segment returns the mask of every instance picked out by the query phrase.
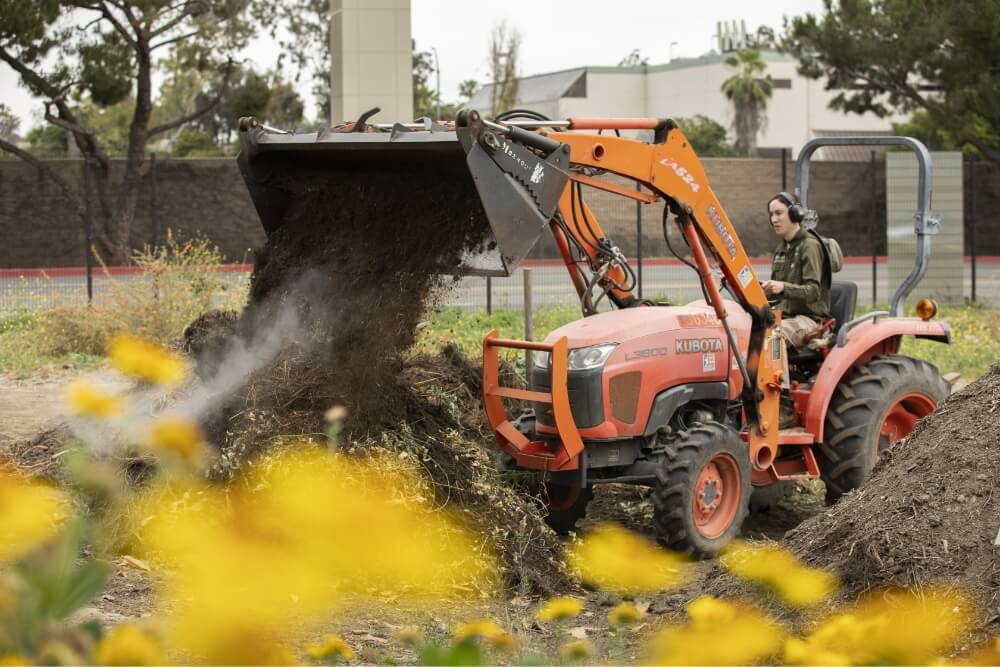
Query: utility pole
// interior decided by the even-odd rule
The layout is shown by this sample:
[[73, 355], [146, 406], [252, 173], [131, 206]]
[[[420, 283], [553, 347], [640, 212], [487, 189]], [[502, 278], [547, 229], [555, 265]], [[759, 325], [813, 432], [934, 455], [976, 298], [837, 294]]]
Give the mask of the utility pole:
[[436, 120], [441, 121], [441, 99], [440, 76], [440, 67], [438, 53], [436, 47], [432, 47], [432, 51], [434, 54], [435, 60], [436, 82], [436, 115], [435, 113]]

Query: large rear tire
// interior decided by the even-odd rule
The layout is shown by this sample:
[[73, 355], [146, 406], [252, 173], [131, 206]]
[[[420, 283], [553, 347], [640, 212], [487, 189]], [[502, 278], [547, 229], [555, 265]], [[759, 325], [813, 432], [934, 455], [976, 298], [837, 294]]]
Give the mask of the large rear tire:
[[702, 557], [714, 557], [738, 534], [748, 511], [751, 488], [751, 469], [746, 447], [735, 430], [716, 421], [699, 424], [664, 441], [665, 457], [657, 471], [657, 484], [652, 496], [655, 522], [659, 541], [668, 548]]
[[545, 485], [546, 501], [548, 513], [545, 519], [546, 523], [558, 534], [566, 534], [576, 529], [576, 523], [586, 515], [587, 506], [594, 496], [592, 487], [569, 486], [547, 483]]
[[901, 355], [887, 355], [875, 358], [849, 372], [837, 387], [826, 416], [824, 431], [825, 441], [816, 451], [822, 478], [826, 485], [826, 499], [828, 503], [834, 502], [846, 493], [861, 486], [870, 475], [882, 452], [909, 434], [918, 420], [930, 414], [950, 394], [950, 387], [931, 363]]

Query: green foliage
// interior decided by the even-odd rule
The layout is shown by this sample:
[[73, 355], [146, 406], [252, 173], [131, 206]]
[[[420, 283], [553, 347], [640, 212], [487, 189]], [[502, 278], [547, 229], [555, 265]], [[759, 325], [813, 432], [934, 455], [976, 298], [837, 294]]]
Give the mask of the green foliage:
[[721, 157], [732, 156], [736, 154], [736, 149], [728, 142], [726, 129], [720, 124], [705, 116], [699, 114], [689, 118], [680, 117], [675, 119], [697, 154], [702, 157]]
[[633, 49], [628, 55], [619, 61], [618, 66], [621, 67], [631, 67], [648, 65], [650, 58], [642, 56], [640, 49]]
[[916, 138], [926, 145], [931, 151], [953, 151], [960, 150], [968, 152], [976, 151], [971, 145], [958, 141], [951, 131], [936, 125], [926, 111], [918, 110], [913, 113], [907, 122], [892, 124], [893, 134]]
[[62, 129], [53, 125], [40, 125], [31, 129], [26, 136], [31, 152], [38, 157], [65, 157], [68, 149], [67, 133]]
[[281, 2], [270, 0], [250, 0], [251, 13], [257, 23], [268, 31], [272, 38], [278, 39], [281, 50], [278, 61], [278, 70], [282, 72], [286, 61], [290, 61], [294, 72], [292, 81], [298, 83], [303, 75], [310, 75], [314, 83], [312, 92], [321, 117], [327, 123], [331, 122], [330, 113], [330, 0], [285, 0]]
[[736, 147], [739, 153], [745, 155], [752, 155], [756, 152], [757, 136], [766, 126], [766, 108], [773, 91], [773, 80], [769, 74], [765, 74], [767, 67], [758, 50], [744, 49], [726, 59], [726, 65], [738, 70], [722, 84], [721, 90], [733, 105], [733, 127], [736, 137]]
[[436, 105], [439, 101], [436, 93], [429, 85], [430, 76], [435, 72], [433, 54], [429, 51], [417, 51], [416, 41], [412, 39], [412, 78], [414, 109], [415, 117], [425, 117], [436, 118]]
[[267, 76], [247, 68], [243, 68], [237, 81], [231, 84], [219, 109], [219, 113], [224, 131], [227, 135], [237, 131], [239, 118], [246, 116], [264, 117], [271, 95], [271, 89]]
[[[482, 356], [482, 337], [492, 329], [497, 329], [502, 337], [513, 338], [524, 338], [524, 314], [522, 310], [495, 310], [489, 315], [482, 311], [467, 311], [454, 307], [445, 307], [431, 314], [427, 325], [421, 331], [417, 346], [418, 350], [433, 351], [448, 343], [453, 343], [470, 356]], [[582, 317], [579, 306], [574, 304], [539, 308], [533, 315], [534, 339], [541, 340], [556, 328]]]
[[223, 155], [224, 151], [218, 146], [212, 136], [206, 132], [192, 127], [186, 127], [174, 138], [173, 153], [174, 157], [206, 157]]
[[263, 118], [270, 124], [280, 128], [290, 129], [298, 126], [304, 118], [304, 104], [292, 85], [276, 78], [272, 80], [270, 94]]
[[473, 79], [468, 79], [461, 82], [458, 87], [460, 102], [467, 103], [478, 91], [481, 87], [478, 81]]
[[115, 104], [104, 107], [87, 102], [80, 106], [80, 114], [87, 126], [101, 138], [106, 154], [113, 156], [121, 156], [126, 154], [129, 142], [129, 132], [134, 110], [134, 98], [127, 98]]
[[117, 104], [127, 98], [133, 88], [132, 75], [135, 68], [134, 54], [122, 37], [116, 31], [100, 35], [99, 41], [81, 45], [79, 49], [80, 63], [80, 77], [83, 88], [89, 93], [91, 101], [99, 107], [105, 107]]
[[9, 140], [13, 138], [20, 126], [20, 120], [10, 109], [6, 104], [0, 103], [0, 138]]
[[997, 46], [1000, 42], [1000, 6], [997, 2], [898, 0], [825, 0], [823, 16], [808, 14], [791, 19], [782, 46], [799, 59], [801, 73], [812, 78], [827, 77], [827, 88], [840, 91], [830, 106], [851, 113], [873, 112], [883, 117], [891, 113], [926, 112], [930, 126], [947, 133], [959, 144], [970, 144], [994, 162], [1000, 162], [1000, 88], [997, 81]]

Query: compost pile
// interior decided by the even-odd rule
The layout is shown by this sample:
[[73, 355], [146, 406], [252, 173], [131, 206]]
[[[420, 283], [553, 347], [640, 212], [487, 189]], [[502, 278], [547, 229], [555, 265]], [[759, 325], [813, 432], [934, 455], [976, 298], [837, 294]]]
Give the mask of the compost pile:
[[[481, 409], [480, 369], [453, 347], [431, 356], [407, 354], [424, 315], [463, 253], [481, 247], [487, 231], [485, 218], [468, 214], [480, 206], [466, 169], [460, 162], [450, 173], [447, 166], [421, 171], [353, 166], [350, 171], [296, 174], [284, 183], [292, 198], [281, 227], [272, 232], [258, 259], [251, 281], [251, 302], [239, 319], [211, 314], [190, 326], [186, 335], [188, 348], [211, 373], [221, 363], [214, 353], [228, 337], [250, 338], [294, 311], [297, 325], [279, 354], [252, 374], [225, 404], [206, 419], [206, 428], [221, 450], [214, 476], [230, 477], [243, 463], [266, 449], [296, 436], [323, 436], [325, 411], [336, 404], [347, 408], [342, 432], [345, 446], [402, 449], [416, 455], [435, 483], [441, 501], [459, 505], [500, 556], [509, 582], [529, 591], [550, 592], [564, 584], [558, 539], [544, 524], [539, 504], [498, 481], [487, 445], [492, 438]], [[461, 179], [469, 180], [468, 187], [451, 187]]]
[[936, 582], [956, 583], [977, 597], [993, 620], [1000, 611], [1000, 546], [994, 546], [1000, 526], [1000, 364], [996, 363], [988, 374], [948, 399], [934, 414], [920, 422], [912, 434], [891, 451], [864, 486], [786, 534], [786, 544], [808, 563], [833, 568], [842, 578], [847, 596], [877, 585], [920, 585]]

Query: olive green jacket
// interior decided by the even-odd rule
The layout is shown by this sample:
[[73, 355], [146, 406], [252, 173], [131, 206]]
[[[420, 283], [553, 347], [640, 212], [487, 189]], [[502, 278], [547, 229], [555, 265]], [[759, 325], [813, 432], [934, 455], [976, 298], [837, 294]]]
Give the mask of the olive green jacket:
[[777, 306], [785, 317], [807, 315], [819, 321], [830, 316], [831, 304], [829, 286], [823, 286], [823, 264], [826, 260], [821, 246], [821, 242], [803, 228], [789, 241], [783, 241], [776, 250], [773, 259], [771, 279], [784, 282], [784, 290], [781, 295], [782, 299]]

